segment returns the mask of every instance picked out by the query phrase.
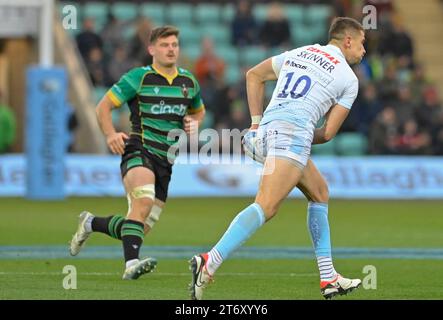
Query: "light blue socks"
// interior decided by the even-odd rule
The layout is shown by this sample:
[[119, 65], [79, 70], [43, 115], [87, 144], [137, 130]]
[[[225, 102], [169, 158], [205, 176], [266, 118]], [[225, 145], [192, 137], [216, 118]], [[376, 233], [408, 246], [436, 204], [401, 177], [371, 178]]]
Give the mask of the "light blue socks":
[[328, 219], [328, 203], [323, 203], [309, 202], [308, 207], [308, 218], [307, 216], [308, 229], [310, 233], [320, 273], [320, 277], [322, 281], [326, 281], [333, 280], [337, 274], [332, 263], [331, 250], [330, 231]]
[[223, 261], [229, 257], [231, 253], [237, 249], [266, 222], [265, 216], [261, 207], [257, 203], [253, 203], [238, 214], [231, 223], [229, 227], [220, 240], [208, 254], [209, 256], [207, 266], [209, 272], [213, 274]]
[[310, 233], [316, 256], [331, 256], [330, 232], [328, 218], [328, 204], [323, 203], [309, 202], [308, 207], [308, 215], [307, 219], [308, 225], [308, 229]]

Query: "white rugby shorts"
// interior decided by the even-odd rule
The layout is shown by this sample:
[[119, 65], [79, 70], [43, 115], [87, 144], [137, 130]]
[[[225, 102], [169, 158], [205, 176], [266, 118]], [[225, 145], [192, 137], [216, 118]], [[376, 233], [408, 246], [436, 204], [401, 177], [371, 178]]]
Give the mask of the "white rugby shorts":
[[244, 150], [246, 154], [257, 162], [264, 163], [267, 156], [272, 156], [282, 158], [286, 158], [295, 161], [305, 167], [310, 156], [313, 135], [309, 134], [308, 130], [289, 122], [279, 120], [275, 120], [261, 126], [256, 130], [251, 130], [246, 133], [243, 140]]

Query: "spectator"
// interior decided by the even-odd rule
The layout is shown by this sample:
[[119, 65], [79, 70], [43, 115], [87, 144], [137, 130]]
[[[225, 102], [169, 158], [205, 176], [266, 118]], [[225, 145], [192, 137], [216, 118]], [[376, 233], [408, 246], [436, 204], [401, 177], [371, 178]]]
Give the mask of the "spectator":
[[180, 51], [179, 61], [179, 65], [183, 68], [187, 70], [194, 70], [195, 62], [195, 60], [193, 59], [183, 51]]
[[10, 152], [15, 140], [16, 134], [16, 120], [15, 115], [11, 108], [5, 104], [1, 103], [1, 91], [0, 94], [0, 153]]
[[376, 85], [372, 84], [368, 84], [364, 90], [364, 97], [362, 103], [359, 131], [368, 136], [370, 124], [373, 123], [383, 108], [382, 103], [379, 99], [377, 92]]
[[230, 109], [230, 117], [228, 125], [228, 128], [233, 129], [238, 129], [241, 131], [250, 127], [250, 120], [248, 108], [244, 101], [239, 99], [237, 99], [231, 104]]
[[411, 81], [410, 86], [411, 90], [412, 98], [416, 104], [419, 104], [422, 100], [422, 96], [425, 89], [430, 83], [426, 78], [424, 68], [421, 64], [416, 64], [411, 77]]
[[204, 38], [202, 41], [202, 54], [196, 61], [194, 67], [194, 73], [201, 86], [201, 94], [209, 113], [215, 117], [217, 117], [219, 111], [227, 108], [227, 105], [222, 103], [223, 101], [227, 101], [226, 91], [227, 92], [228, 88], [224, 83], [224, 71], [225, 65], [224, 61], [215, 54], [212, 40], [209, 38]]
[[130, 61], [127, 55], [125, 47], [122, 45], [118, 45], [115, 50], [113, 56], [110, 61], [108, 69], [109, 73], [110, 83], [117, 83], [121, 76], [121, 75], [125, 73], [135, 66]]
[[375, 84], [383, 78], [384, 66], [383, 60], [382, 59], [377, 53], [366, 59], [364, 60], [367, 60], [370, 66], [370, 81], [371, 81]]
[[417, 106], [413, 101], [410, 89], [408, 85], [399, 85], [397, 92], [397, 100], [393, 104], [395, 109], [398, 116], [399, 123], [404, 124], [408, 118], [412, 118], [415, 110]]
[[[235, 100], [230, 107], [230, 117], [227, 128], [233, 130], [237, 129], [240, 132], [250, 127], [250, 118], [248, 108], [245, 102], [241, 100]], [[232, 143], [231, 152], [238, 154], [242, 153], [242, 147], [238, 144]]]
[[390, 106], [386, 106], [383, 110], [378, 116], [373, 124], [372, 124], [369, 137], [369, 149], [371, 154], [396, 154], [396, 140], [398, 133], [398, 122], [396, 113], [394, 108]]
[[146, 18], [140, 18], [137, 22], [136, 33], [130, 42], [129, 58], [133, 61], [135, 65], [139, 66], [148, 65], [152, 64], [152, 57], [148, 52], [147, 48], [149, 43], [149, 36], [152, 29], [152, 24], [150, 20]]
[[427, 88], [423, 90], [423, 99], [422, 103], [414, 111], [414, 117], [419, 125], [420, 129], [428, 129], [436, 127], [438, 124], [439, 118], [442, 111], [442, 107], [439, 101], [438, 94], [436, 88], [432, 86], [428, 86]]
[[428, 132], [424, 131], [420, 131], [416, 122], [414, 119], [408, 119], [402, 127], [402, 133], [397, 136], [395, 140], [396, 149], [398, 154], [410, 155], [427, 154], [431, 154], [431, 138]]
[[366, 31], [365, 36], [365, 42], [364, 47], [365, 45], [366, 55], [367, 57], [371, 57], [378, 54], [378, 50], [380, 38], [380, 33], [375, 30], [370, 29]]
[[91, 49], [87, 60], [86, 65], [88, 71], [93, 85], [96, 86], [107, 86], [110, 82], [106, 72], [105, 64], [103, 58], [103, 53], [99, 46]]
[[[356, 131], [368, 136], [371, 125], [374, 122], [378, 115], [382, 110], [383, 106], [381, 102], [378, 97], [375, 85], [369, 82], [363, 89], [362, 97], [358, 96], [354, 106], [351, 109], [350, 113], [343, 126], [344, 129], [346, 124], [347, 130], [343, 131]], [[349, 123], [347, 122], [349, 117]]]
[[251, 12], [251, 8], [250, 3], [246, 0], [239, 0], [237, 7], [236, 14], [232, 22], [231, 26], [232, 44], [235, 46], [239, 46], [252, 45], [256, 43], [256, 36], [258, 28], [257, 22]]
[[403, 56], [398, 57], [397, 62], [398, 69], [397, 70], [397, 79], [400, 85], [401, 84], [408, 84], [412, 81], [413, 73], [413, 69], [412, 58], [406, 55], [401, 55]]
[[413, 47], [412, 40], [409, 34], [405, 29], [403, 25], [398, 21], [394, 21], [392, 30], [382, 34], [379, 50], [382, 55], [392, 55], [396, 57], [399, 57], [404, 55], [412, 58], [414, 52]]
[[124, 41], [123, 29], [127, 26], [116, 18], [113, 14], [109, 13], [107, 18], [107, 22], [102, 32], [101, 33], [105, 47], [105, 52], [111, 55], [118, 46], [121, 46]]
[[230, 114], [230, 107], [233, 103], [236, 98], [237, 100], [237, 93], [236, 89], [232, 86], [220, 86], [215, 92], [213, 102], [211, 109], [213, 114], [216, 127], [221, 128], [229, 128]]
[[397, 68], [394, 61], [392, 59], [386, 66], [382, 80], [378, 83], [377, 88], [378, 93], [379, 91], [380, 99], [388, 104], [397, 99], [398, 84], [397, 83]]
[[90, 56], [90, 51], [96, 48], [103, 49], [103, 42], [101, 36], [94, 31], [94, 20], [91, 18], [86, 18], [83, 23], [83, 31], [77, 35], [76, 40], [78, 48], [85, 62], [87, 62]]
[[349, 12], [350, 12], [351, 6], [350, 0], [334, 0], [332, 4], [334, 10], [334, 16], [346, 16], [348, 11]]
[[207, 38], [203, 38], [201, 45], [202, 49], [202, 54], [197, 59], [195, 65], [195, 72], [197, 79], [203, 87], [208, 81], [213, 80], [218, 81], [223, 79], [224, 75], [225, 67], [225, 62], [215, 54], [213, 42], [210, 38], [205, 37]]
[[432, 141], [433, 154], [438, 155], [443, 155], [443, 107], [438, 96], [437, 90], [434, 86], [430, 86], [425, 89], [423, 94], [424, 102], [422, 106], [417, 109], [416, 117], [420, 128], [425, 128], [430, 129]]
[[284, 15], [283, 10], [280, 4], [276, 2], [270, 5], [267, 17], [261, 28], [260, 35], [260, 39], [262, 44], [267, 47], [276, 47], [280, 46], [285, 47], [289, 47], [291, 38], [290, 33], [290, 28], [289, 23], [287, 19]]

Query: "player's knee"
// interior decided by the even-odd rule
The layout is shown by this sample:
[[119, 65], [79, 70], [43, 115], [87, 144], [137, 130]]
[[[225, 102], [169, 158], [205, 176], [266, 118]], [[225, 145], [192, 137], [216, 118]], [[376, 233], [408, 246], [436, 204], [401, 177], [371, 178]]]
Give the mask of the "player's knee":
[[260, 206], [262, 209], [267, 221], [274, 217], [277, 213], [278, 211], [279, 205], [274, 203], [264, 202], [256, 201]]
[[136, 200], [137, 204], [137, 208], [140, 213], [142, 216], [143, 217], [147, 217], [149, 214], [153, 206], [153, 200], [147, 199], [148, 198], [144, 198]]
[[255, 203], [259, 204], [262, 209], [267, 221], [274, 217], [277, 213], [278, 209], [279, 209], [280, 201], [276, 201], [276, 200], [265, 193], [261, 192], [259, 192], [256, 197], [255, 202]]
[[329, 201], [329, 189], [327, 184], [325, 183], [321, 184], [320, 184], [317, 189], [312, 200], [315, 202], [326, 203]]
[[155, 188], [154, 184], [147, 184], [149, 185], [140, 186], [133, 189], [130, 193], [130, 197], [128, 197], [129, 211], [131, 214], [139, 216], [144, 220], [149, 216], [152, 207], [154, 202], [155, 196]]

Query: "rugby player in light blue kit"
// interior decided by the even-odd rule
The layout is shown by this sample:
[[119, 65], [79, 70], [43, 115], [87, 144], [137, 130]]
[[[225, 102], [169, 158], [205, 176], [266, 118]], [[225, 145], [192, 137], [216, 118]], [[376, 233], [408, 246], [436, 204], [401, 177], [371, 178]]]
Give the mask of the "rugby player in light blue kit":
[[[328, 185], [310, 158], [311, 144], [319, 144], [327, 142], [335, 136], [349, 112], [358, 92], [358, 80], [350, 66], [361, 61], [365, 53], [364, 45], [365, 35], [362, 25], [356, 20], [345, 17], [338, 17], [332, 22], [329, 32], [329, 42], [325, 47], [317, 44], [295, 49], [265, 60], [248, 71], [246, 81], [249, 107], [252, 119], [252, 124], [243, 141], [245, 152], [259, 162], [265, 163], [255, 202], [239, 213], [234, 219], [220, 240], [209, 252], [194, 256], [190, 261], [190, 267], [192, 272], [191, 299], [202, 299], [204, 289], [211, 281], [214, 274], [221, 264], [225, 260], [266, 222], [276, 215], [280, 205], [294, 187], [298, 187], [309, 201], [307, 222], [320, 272], [320, 289], [323, 296], [328, 299], [338, 294], [346, 294], [361, 285], [361, 279], [348, 279], [336, 272], [332, 262], [329, 225], [328, 220]], [[272, 98], [263, 115], [264, 83], [273, 80], [277, 80]], [[324, 116], [325, 122], [321, 128], [316, 128], [316, 124]]]

